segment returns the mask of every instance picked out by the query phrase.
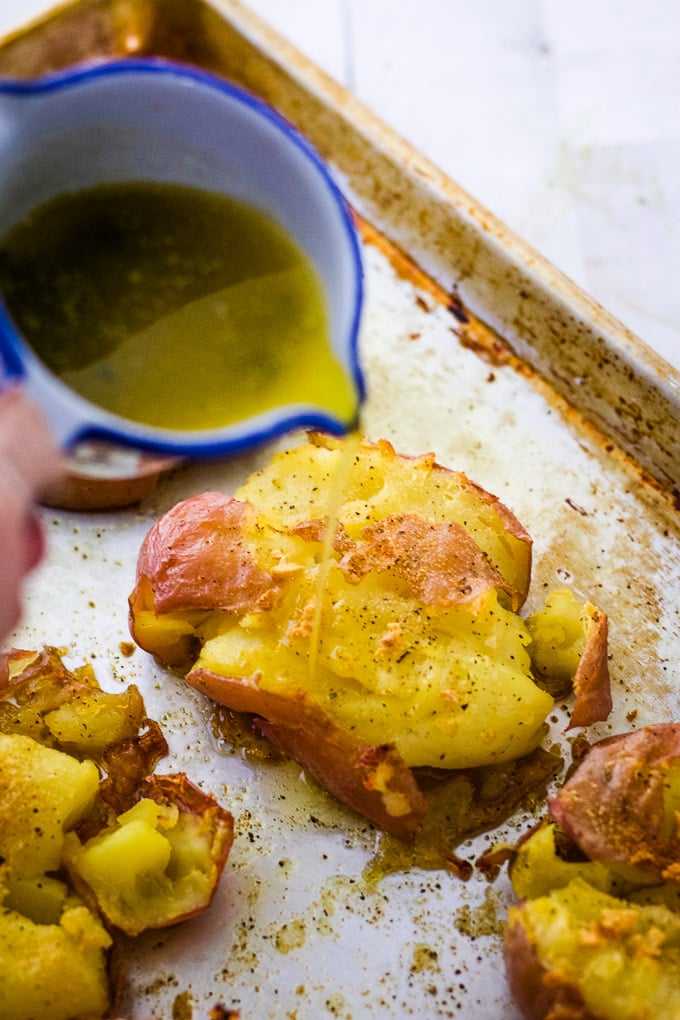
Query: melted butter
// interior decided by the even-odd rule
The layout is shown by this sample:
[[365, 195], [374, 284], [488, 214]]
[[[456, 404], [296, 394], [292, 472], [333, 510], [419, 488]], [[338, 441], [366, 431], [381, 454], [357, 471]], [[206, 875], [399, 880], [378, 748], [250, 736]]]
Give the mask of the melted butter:
[[322, 637], [322, 622], [323, 600], [330, 568], [334, 559], [333, 547], [339, 523], [339, 512], [346, 498], [347, 486], [352, 465], [357, 455], [361, 441], [361, 434], [357, 430], [347, 436], [340, 447], [339, 456], [329, 483], [329, 494], [327, 510], [327, 518], [316, 585], [314, 608], [310, 640], [309, 661], [310, 677], [314, 677], [318, 660]]
[[375, 852], [365, 869], [364, 877], [370, 881], [377, 881], [386, 875], [416, 867], [426, 870], [448, 870], [465, 880], [471, 876], [475, 863], [459, 856], [456, 851], [465, 840], [496, 827], [507, 820], [519, 808], [529, 811], [544, 805], [548, 784], [564, 765], [561, 757], [539, 747], [525, 757], [498, 765], [439, 772], [416, 770], [416, 775], [427, 802], [428, 810], [422, 827], [411, 844], [404, 842], [385, 832], [379, 834]]
[[356, 397], [350, 380], [331, 350], [324, 288], [310, 260], [282, 228], [262, 212], [215, 193], [177, 185], [142, 182], [106, 185], [56, 197], [11, 229], [0, 247], [0, 289], [17, 326], [45, 364], [72, 388], [101, 407], [135, 421], [172, 429], [195, 430], [226, 425], [286, 404], [312, 404], [348, 423], [355, 419]]
[[[383, 831], [379, 832], [372, 855], [366, 865], [363, 877], [368, 883], [376, 883], [388, 875], [417, 868], [426, 871], [449, 871], [464, 880], [470, 879], [477, 863], [459, 855], [457, 851], [467, 839], [505, 823], [518, 809], [528, 812], [543, 811], [549, 784], [563, 768], [564, 762], [558, 753], [538, 748], [522, 759], [493, 766], [437, 772], [425, 769], [416, 769], [415, 774], [428, 805], [428, 811], [422, 827], [412, 842], [405, 842]], [[276, 765], [286, 757], [254, 730], [252, 717], [216, 705], [211, 715], [211, 726], [218, 751], [231, 754], [239, 750], [255, 765]], [[318, 789], [319, 798], [332, 796], [308, 776], [308, 785]]]

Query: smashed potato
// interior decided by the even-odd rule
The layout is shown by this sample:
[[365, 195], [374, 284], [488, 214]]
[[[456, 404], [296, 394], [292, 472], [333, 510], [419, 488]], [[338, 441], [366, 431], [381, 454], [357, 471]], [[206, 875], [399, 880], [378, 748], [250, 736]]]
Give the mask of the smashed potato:
[[0, 986], [0, 1017], [15, 1020], [66, 1020], [106, 1016], [114, 998], [108, 973], [109, 952], [119, 931], [133, 936], [147, 929], [168, 926], [202, 911], [210, 903], [233, 840], [233, 818], [214, 799], [191, 784], [185, 775], [158, 776], [150, 774], [168, 748], [157, 724], [146, 717], [143, 700], [135, 686], [117, 695], [101, 691], [90, 666], [69, 671], [54, 648], [41, 653], [15, 651], [0, 657]]
[[[531, 565], [531, 538], [513, 514], [497, 499], [462, 475], [438, 465], [433, 456], [402, 457], [387, 442], [354, 444], [315, 435], [310, 442], [278, 454], [231, 497], [213, 491], [197, 495], [173, 507], [151, 530], [140, 549], [136, 584], [130, 598], [130, 629], [135, 641], [169, 667], [182, 671], [191, 685], [221, 704], [256, 717], [258, 728], [336, 796], [396, 836], [408, 837], [419, 828], [427, 808], [412, 769], [423, 767], [451, 770], [498, 764], [528, 755], [540, 742], [554, 700], [541, 681], [557, 631], [537, 618], [532, 629], [518, 614], [528, 593]], [[574, 678], [578, 675], [579, 726], [604, 718], [609, 711], [605, 613], [598, 614], [598, 628], [582, 622], [582, 606], [564, 599]]]
[[667, 723], [649, 726], [634, 732], [605, 739], [595, 744], [573, 775], [548, 805], [550, 816], [579, 847], [589, 859], [603, 862], [639, 885], [667, 880], [680, 882], [680, 724]]
[[680, 1017], [680, 725], [667, 722], [596, 742], [557, 794], [548, 800], [548, 816], [516, 846], [510, 865], [511, 884], [521, 903], [510, 911], [505, 942], [506, 971], [514, 999], [530, 1020], [568, 1015], [576, 1020], [635, 1020]]
[[133, 806], [88, 840], [81, 842], [76, 833], [69, 833], [65, 840], [64, 863], [75, 887], [93, 895], [99, 911], [108, 923], [130, 935], [136, 935], [148, 929], [166, 927], [201, 913], [211, 901], [233, 841], [233, 820], [213, 799], [206, 795], [182, 776], [148, 777], [141, 792], [145, 794]]
[[[111, 1004], [106, 954], [113, 940], [99, 920], [76, 896], [64, 894], [53, 916], [35, 918], [25, 911], [8, 907], [5, 901], [0, 912], [0, 1016], [9, 1020], [71, 1020], [75, 1017], [95, 1018], [105, 1016]], [[4, 890], [0, 877], [0, 896]]]
[[60, 751], [42, 746], [32, 738], [16, 734], [0, 734], [0, 855], [13, 874], [25, 877], [32, 877], [56, 870], [60, 866], [65, 832], [74, 827], [93, 805], [99, 784], [99, 771], [92, 761], [80, 762]]
[[569, 885], [510, 909], [505, 946], [506, 967], [513, 997], [525, 1016], [531, 1020], [563, 1017], [572, 1020], [675, 1020], [680, 1014], [680, 917], [663, 906], [639, 906], [598, 891], [580, 879], [574, 879]]

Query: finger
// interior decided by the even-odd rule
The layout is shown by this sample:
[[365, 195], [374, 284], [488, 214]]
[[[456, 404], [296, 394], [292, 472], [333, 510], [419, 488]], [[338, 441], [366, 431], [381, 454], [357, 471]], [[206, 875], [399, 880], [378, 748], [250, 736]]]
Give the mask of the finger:
[[26, 565], [34, 551], [29, 552], [25, 547], [24, 514], [23, 500], [17, 499], [15, 487], [6, 483], [10, 480], [0, 474], [0, 636], [0, 640], [19, 621], [23, 581], [26, 571]]
[[25, 482], [31, 501], [35, 500], [48, 486], [63, 475], [65, 468], [63, 455], [55, 445], [43, 414], [18, 386], [13, 386], [0, 393], [0, 457], [10, 462]]
[[24, 572], [28, 573], [37, 567], [44, 557], [46, 546], [44, 530], [39, 519], [34, 513], [30, 513], [23, 523]]

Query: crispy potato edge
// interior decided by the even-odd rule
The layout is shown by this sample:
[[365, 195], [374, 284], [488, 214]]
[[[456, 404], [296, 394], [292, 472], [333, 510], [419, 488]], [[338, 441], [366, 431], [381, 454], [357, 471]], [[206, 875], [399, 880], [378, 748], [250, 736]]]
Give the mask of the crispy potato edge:
[[527, 1020], [603, 1020], [588, 1011], [578, 988], [557, 972], [547, 969], [540, 960], [527, 930], [523, 908], [520, 904], [511, 908], [504, 940], [503, 955], [507, 980], [514, 1001]]
[[420, 826], [427, 810], [426, 801], [412, 773], [392, 746], [372, 747], [335, 724], [312, 699], [301, 692], [293, 699], [260, 689], [255, 678], [245, 680], [223, 677], [199, 667], [185, 677], [190, 685], [213, 700], [234, 710], [257, 716], [257, 726], [267, 738], [304, 768], [334, 796], [392, 834], [408, 841]]

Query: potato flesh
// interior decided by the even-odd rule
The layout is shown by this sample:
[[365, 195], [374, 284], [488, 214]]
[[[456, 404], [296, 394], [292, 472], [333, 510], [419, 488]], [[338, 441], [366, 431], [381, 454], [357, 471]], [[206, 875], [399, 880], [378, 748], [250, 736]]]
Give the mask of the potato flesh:
[[597, 891], [586, 882], [576, 879], [566, 887], [512, 908], [509, 914], [509, 926], [522, 925], [539, 961], [549, 974], [548, 981], [578, 988], [590, 1015], [609, 1020], [675, 1020], [680, 1014], [680, 919], [664, 907], [640, 907]]
[[137, 737], [144, 714], [143, 699], [134, 685], [119, 693], [110, 693], [100, 690], [82, 693], [45, 715], [45, 723], [60, 747], [71, 749], [79, 755], [98, 757], [110, 745]]
[[17, 734], [0, 734], [0, 854], [18, 876], [29, 877], [56, 870], [60, 864], [65, 832], [81, 819], [93, 803], [99, 784], [99, 772], [91, 761], [80, 762], [57, 750], [45, 747], [28, 737]]
[[532, 655], [534, 666], [541, 675], [563, 681], [570, 682], [577, 670], [585, 645], [585, 636], [582, 618], [582, 604], [578, 602], [571, 591], [566, 588], [551, 593], [547, 596], [545, 606], [527, 618], [527, 624], [533, 644]]
[[97, 893], [99, 899], [109, 900], [113, 890], [118, 891], [127, 904], [134, 904], [137, 894], [137, 885], [142, 885], [143, 881], [163, 874], [170, 859], [171, 851], [170, 844], [158, 830], [144, 820], [132, 820], [87, 846], [77, 860], [77, 869], [82, 876]]
[[0, 657], [0, 733], [18, 733], [32, 737], [43, 745], [55, 747], [77, 758], [90, 758], [100, 762], [112, 747], [124, 741], [134, 740], [147, 720], [143, 700], [134, 684], [120, 693], [109, 693], [100, 689], [91, 666], [85, 665], [71, 671], [64, 664], [56, 650], [48, 647], [41, 652], [15, 650]]
[[65, 904], [58, 923], [45, 924], [35, 923], [22, 914], [4, 908], [0, 914], [0, 1017], [15, 1020], [35, 1020], [40, 1017], [48, 1017], [52, 1020], [70, 1020], [77, 1016], [104, 1016], [109, 1006], [109, 998], [105, 951], [111, 944], [110, 936], [89, 911], [73, 896]]
[[393, 742], [406, 764], [458, 768], [490, 764], [520, 757], [538, 745], [553, 700], [533, 683], [526, 647], [528, 637], [519, 618], [499, 604], [494, 592], [489, 592], [472, 607], [425, 611], [419, 603], [373, 583], [370, 577], [357, 586], [347, 585], [338, 569], [331, 570], [323, 595], [318, 654], [311, 669], [308, 652], [309, 606], [315, 598], [314, 579], [302, 574], [292, 576], [285, 599], [270, 612], [250, 614], [239, 622], [231, 616], [211, 621], [216, 633], [206, 639], [196, 666], [224, 676], [248, 676], [259, 670], [261, 689], [279, 691], [308, 690], [329, 716], [373, 746]]
[[65, 861], [70, 872], [85, 882], [94, 895], [101, 911], [108, 921], [132, 936], [146, 929], [171, 924], [208, 903], [216, 880], [216, 863], [213, 856], [212, 834], [201, 816], [179, 812], [175, 805], [161, 805], [144, 797], [103, 832], [81, 845], [74, 833], [66, 839]]
[[5, 882], [6, 894], [3, 902], [6, 908], [20, 913], [40, 924], [58, 924], [69, 891], [66, 883], [56, 878], [45, 875], [24, 878], [13, 875], [6, 875]]
[[[169, 665], [180, 667], [193, 661], [193, 652], [196, 641], [196, 627], [200, 625], [208, 614], [204, 611], [194, 612], [177, 612], [160, 615], [148, 610], [135, 611], [134, 620], [134, 638], [141, 648], [152, 648], [159, 660]], [[139, 585], [140, 593], [140, 604], [151, 604], [153, 600], [150, 584], [143, 582]]]
[[529, 586], [531, 563], [531, 540], [520, 524], [504, 506], [461, 474], [437, 465], [432, 455], [413, 458], [399, 456], [388, 443], [362, 444], [354, 457], [349, 471], [342, 471], [343, 443], [328, 437], [316, 437], [315, 441], [278, 453], [263, 471], [252, 474], [235, 493], [236, 499], [250, 502], [265, 511], [273, 527], [279, 529], [292, 527], [300, 521], [327, 517], [336, 478], [341, 474], [344, 484], [337, 519], [354, 539], [367, 524], [381, 520], [405, 507], [411, 512], [432, 521], [454, 521], [462, 524], [524, 600]]
[[610, 892], [614, 884], [614, 877], [609, 869], [601, 863], [587, 860], [563, 860], [556, 851], [555, 838], [555, 826], [548, 823], [542, 825], [520, 844], [516, 851], [511, 864], [510, 876], [513, 889], [518, 899], [531, 899], [548, 894], [553, 890], [567, 886], [576, 876], [588, 882], [595, 888], [604, 892]]

